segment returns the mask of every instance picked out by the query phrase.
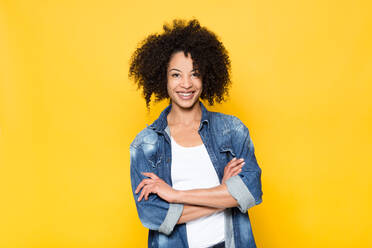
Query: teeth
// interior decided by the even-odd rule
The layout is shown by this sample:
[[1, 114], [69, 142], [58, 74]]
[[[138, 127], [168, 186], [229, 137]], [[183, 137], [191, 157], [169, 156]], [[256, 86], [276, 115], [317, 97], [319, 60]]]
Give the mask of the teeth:
[[178, 93], [183, 96], [188, 96], [192, 94], [191, 92], [189, 93]]

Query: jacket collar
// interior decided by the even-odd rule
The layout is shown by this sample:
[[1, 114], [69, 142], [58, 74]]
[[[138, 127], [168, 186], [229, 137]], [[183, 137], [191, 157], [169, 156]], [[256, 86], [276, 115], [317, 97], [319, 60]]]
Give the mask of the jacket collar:
[[[169, 104], [161, 113], [159, 117], [149, 126], [148, 127], [158, 132], [164, 132], [168, 125], [167, 120], [167, 116], [169, 113], [172, 107], [172, 104]], [[203, 124], [209, 124], [209, 122], [210, 112], [209, 112], [201, 101], [199, 101], [199, 103], [201, 107], [202, 112], [202, 116], [199, 128], [199, 130], [202, 128]]]

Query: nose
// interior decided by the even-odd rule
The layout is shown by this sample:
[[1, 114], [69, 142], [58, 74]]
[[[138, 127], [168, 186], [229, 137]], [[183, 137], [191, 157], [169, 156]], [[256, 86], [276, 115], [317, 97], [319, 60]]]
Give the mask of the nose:
[[193, 86], [192, 79], [189, 77], [184, 77], [182, 81], [181, 82], [181, 86], [186, 89], [188, 89], [192, 87]]

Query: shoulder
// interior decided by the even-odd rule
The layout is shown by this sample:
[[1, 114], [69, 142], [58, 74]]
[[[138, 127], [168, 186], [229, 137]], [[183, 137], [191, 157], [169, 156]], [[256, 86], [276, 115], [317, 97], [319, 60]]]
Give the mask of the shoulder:
[[130, 147], [137, 148], [141, 147], [143, 145], [154, 145], [156, 144], [158, 139], [158, 134], [152, 129], [147, 127], [143, 129], [135, 136], [135, 137], [132, 142], [131, 141]]
[[226, 131], [235, 131], [239, 130], [248, 129], [247, 128], [243, 122], [237, 117], [233, 115], [226, 114], [219, 112], [214, 112], [210, 111], [210, 117], [211, 125], [215, 127], [217, 130]]
[[147, 127], [146, 127], [138, 133], [130, 145], [130, 156], [132, 160], [132, 166], [136, 165], [137, 166], [141, 160], [147, 158], [145, 159], [151, 163], [152, 163], [155, 158], [154, 156], [156, 155], [159, 147], [158, 142], [158, 134], [153, 130]]

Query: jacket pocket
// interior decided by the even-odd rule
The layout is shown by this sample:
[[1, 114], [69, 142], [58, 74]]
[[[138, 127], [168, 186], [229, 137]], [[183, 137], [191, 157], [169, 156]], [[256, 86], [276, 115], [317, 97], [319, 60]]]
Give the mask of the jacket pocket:
[[221, 157], [221, 159], [224, 164], [224, 166], [233, 159], [236, 155], [232, 148], [229, 146], [228, 146], [224, 145], [226, 146], [221, 146], [219, 150]]

